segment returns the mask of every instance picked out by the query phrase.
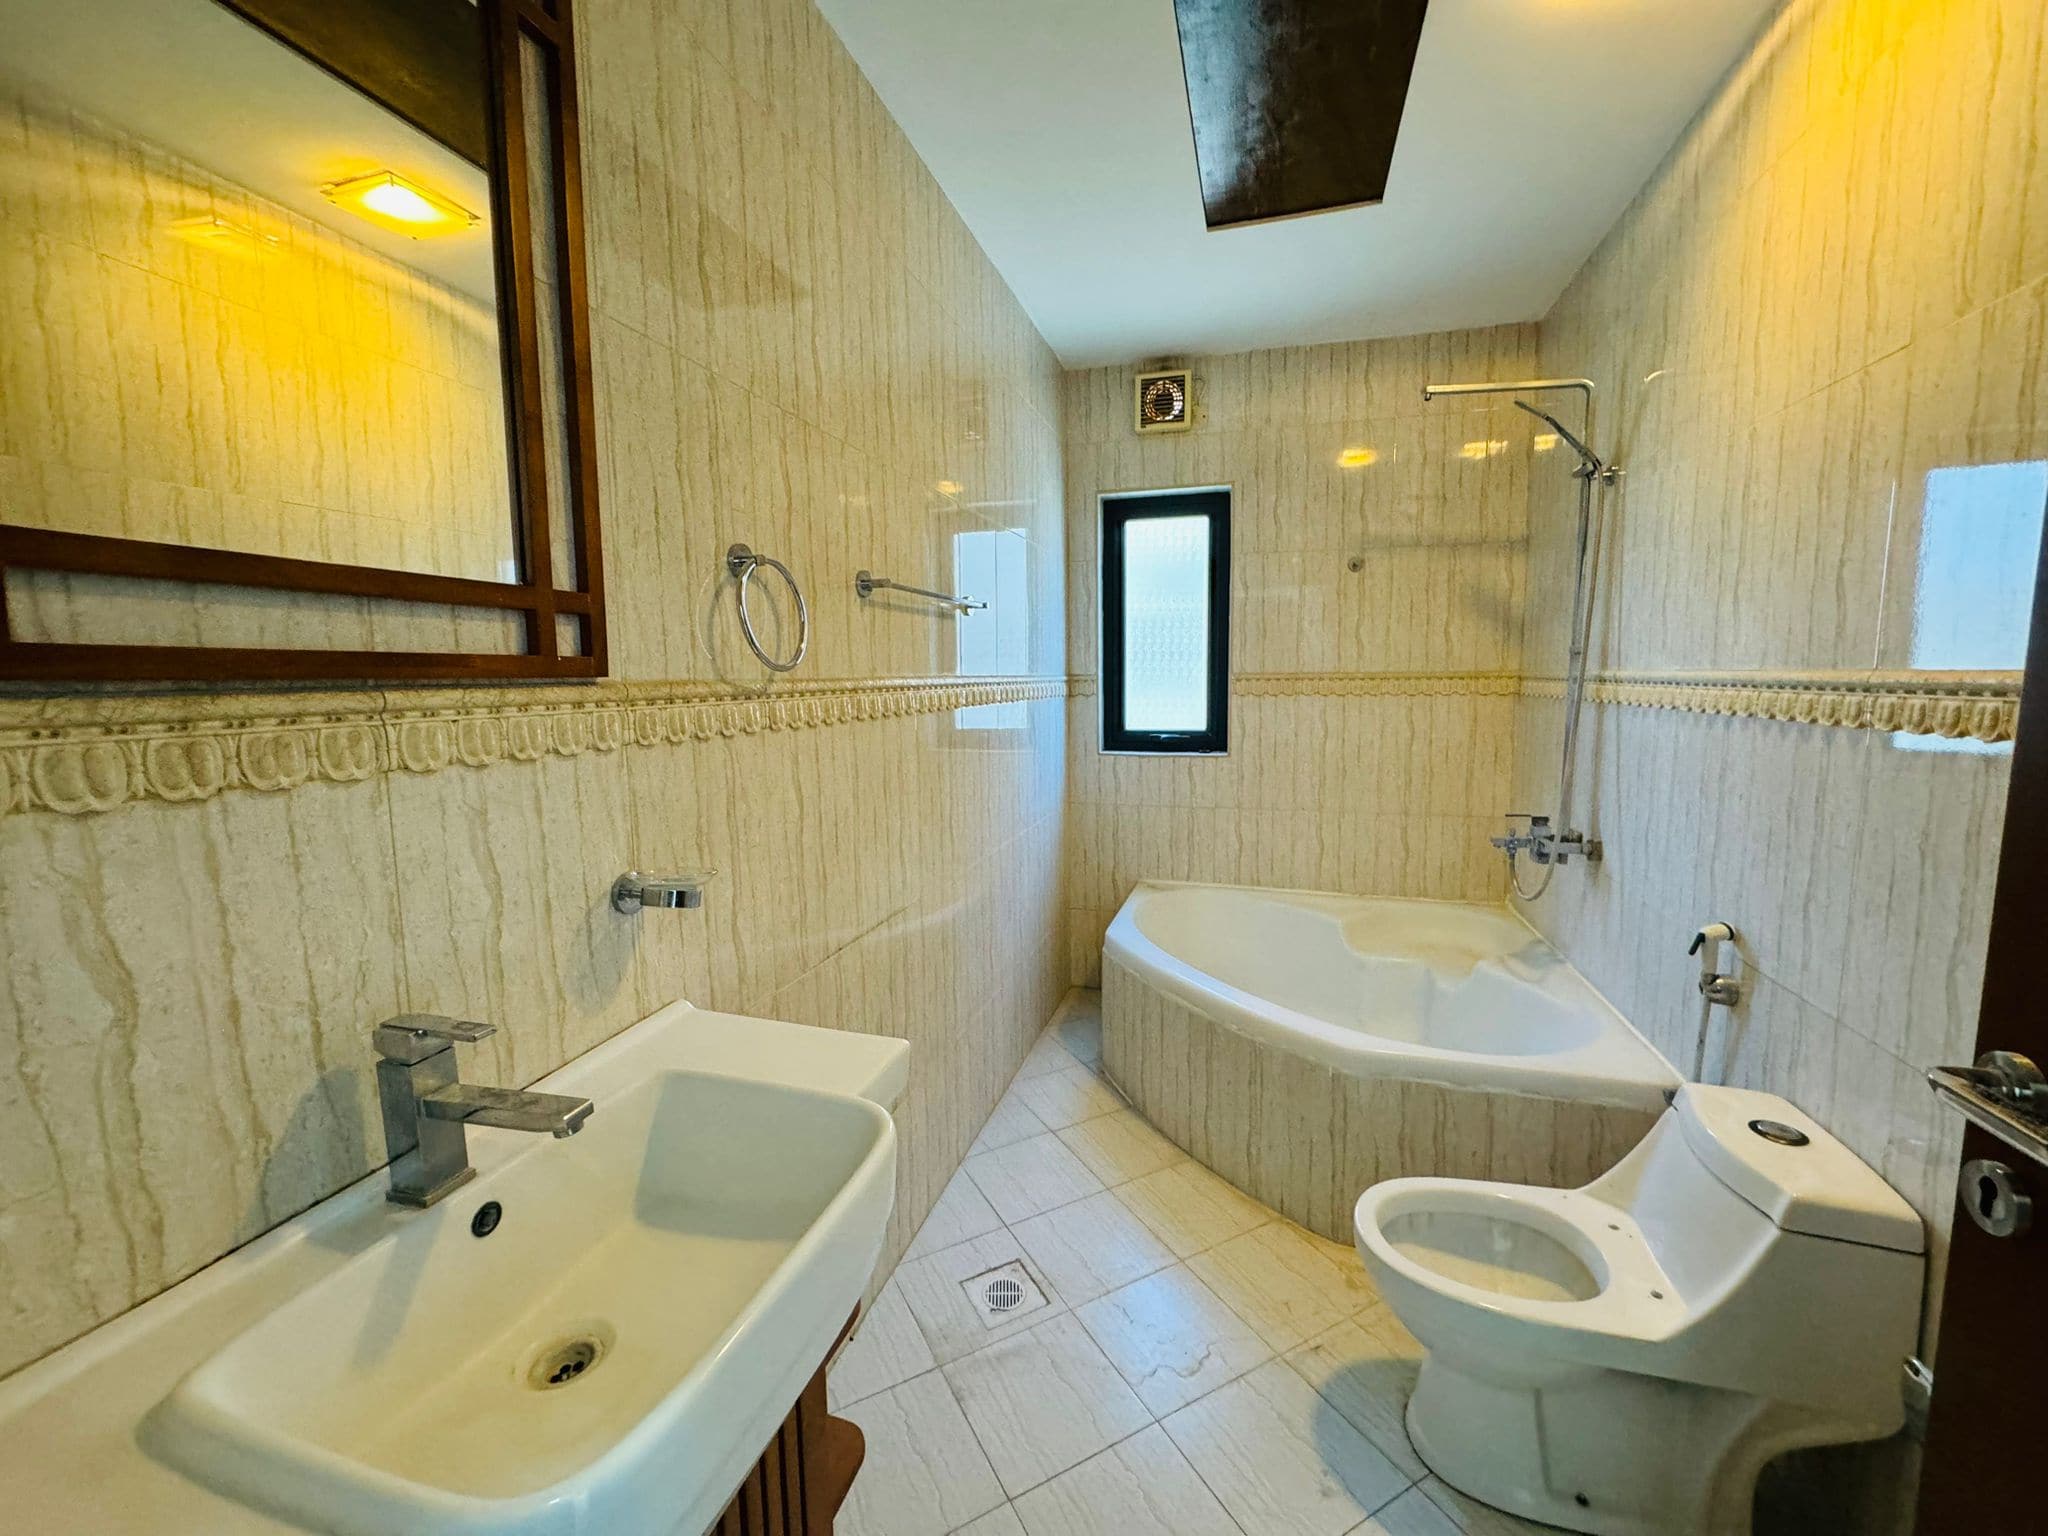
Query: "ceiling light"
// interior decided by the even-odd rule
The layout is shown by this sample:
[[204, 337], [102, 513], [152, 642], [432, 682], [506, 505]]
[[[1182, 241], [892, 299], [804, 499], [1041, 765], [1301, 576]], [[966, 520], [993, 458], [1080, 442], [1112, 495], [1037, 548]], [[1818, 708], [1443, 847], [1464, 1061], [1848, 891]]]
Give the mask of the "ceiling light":
[[264, 234], [241, 224], [210, 214], [174, 220], [169, 227], [174, 237], [217, 252], [242, 257], [257, 257], [273, 255], [281, 248], [282, 243], [278, 236]]
[[384, 170], [321, 186], [320, 192], [335, 204], [381, 226], [415, 237], [456, 233], [475, 227], [480, 217], [451, 200], [396, 173]]
[[1349, 469], [1367, 467], [1377, 462], [1379, 458], [1378, 451], [1370, 447], [1357, 446], [1344, 448], [1337, 457], [1337, 462], [1340, 467]]

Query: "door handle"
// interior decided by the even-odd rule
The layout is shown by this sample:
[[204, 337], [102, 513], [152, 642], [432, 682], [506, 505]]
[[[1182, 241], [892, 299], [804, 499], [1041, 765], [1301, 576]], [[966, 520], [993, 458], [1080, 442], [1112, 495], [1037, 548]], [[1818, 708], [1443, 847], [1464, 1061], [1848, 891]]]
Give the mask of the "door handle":
[[2048, 1167], [2048, 1077], [2027, 1057], [2011, 1052], [1986, 1052], [1972, 1067], [1937, 1067], [1927, 1073], [1928, 1082], [1938, 1097], [1973, 1123], [2031, 1161]]

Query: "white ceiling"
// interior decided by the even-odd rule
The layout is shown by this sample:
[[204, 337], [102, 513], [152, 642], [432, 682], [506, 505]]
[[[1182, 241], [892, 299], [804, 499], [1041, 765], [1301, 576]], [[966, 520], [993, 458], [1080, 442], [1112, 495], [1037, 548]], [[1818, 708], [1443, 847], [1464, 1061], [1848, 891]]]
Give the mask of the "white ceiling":
[[1778, 0], [1432, 0], [1384, 205], [1217, 232], [1206, 230], [1171, 0], [819, 0], [825, 13], [1048, 342], [1069, 367], [1540, 319], [1632, 198]]

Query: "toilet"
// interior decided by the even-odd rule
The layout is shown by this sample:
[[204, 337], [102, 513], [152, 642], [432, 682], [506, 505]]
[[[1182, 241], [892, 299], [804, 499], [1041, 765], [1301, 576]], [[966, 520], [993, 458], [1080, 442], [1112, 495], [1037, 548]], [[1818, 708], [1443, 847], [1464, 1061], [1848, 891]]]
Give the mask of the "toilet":
[[1757, 1474], [1770, 1459], [1797, 1447], [1888, 1437], [1903, 1425], [1902, 1364], [1916, 1344], [1924, 1269], [1924, 1226], [1909, 1205], [1868, 1166], [1788, 1101], [1756, 1091], [1688, 1085], [1639, 1146], [1605, 1176], [1578, 1191], [1441, 1178], [1403, 1178], [1371, 1186], [1355, 1206], [1356, 1245], [1386, 1300], [1427, 1351], [1406, 1415], [1415, 1450], [1437, 1476], [1470, 1496], [1519, 1516], [1596, 1536], [1747, 1536]]

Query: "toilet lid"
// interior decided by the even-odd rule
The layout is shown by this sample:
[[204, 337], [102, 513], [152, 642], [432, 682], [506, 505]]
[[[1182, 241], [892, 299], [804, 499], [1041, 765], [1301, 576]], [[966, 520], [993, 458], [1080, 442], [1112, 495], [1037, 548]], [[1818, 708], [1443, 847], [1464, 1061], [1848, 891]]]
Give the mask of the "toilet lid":
[[1719, 1180], [1786, 1230], [1911, 1253], [1925, 1251], [1925, 1224], [1902, 1197], [1853, 1152], [1787, 1100], [1771, 1094], [1742, 1089], [1689, 1085], [1681, 1089], [1674, 1105], [1690, 1149]]

